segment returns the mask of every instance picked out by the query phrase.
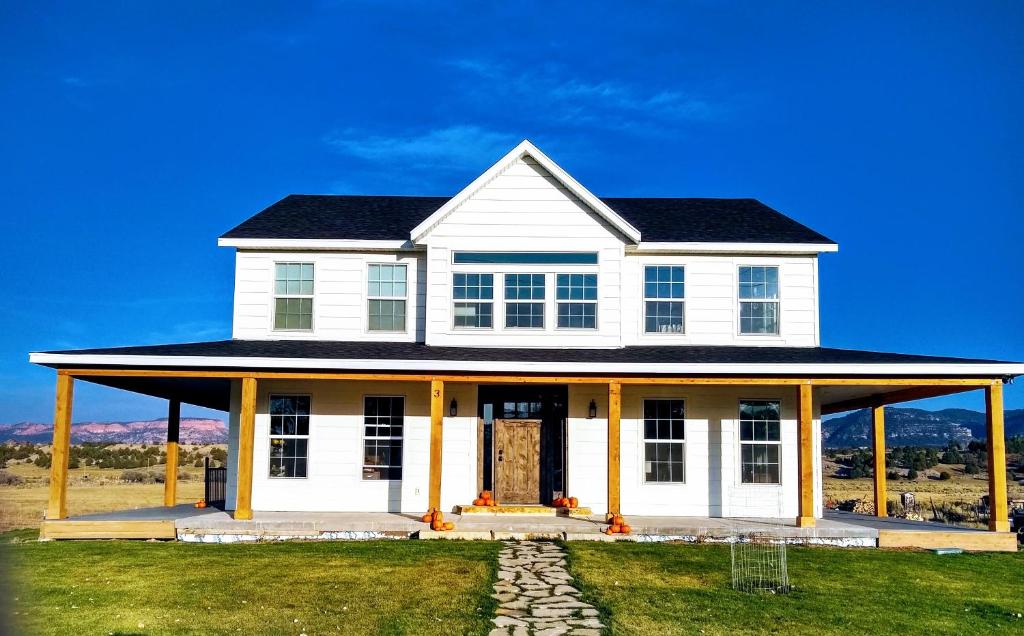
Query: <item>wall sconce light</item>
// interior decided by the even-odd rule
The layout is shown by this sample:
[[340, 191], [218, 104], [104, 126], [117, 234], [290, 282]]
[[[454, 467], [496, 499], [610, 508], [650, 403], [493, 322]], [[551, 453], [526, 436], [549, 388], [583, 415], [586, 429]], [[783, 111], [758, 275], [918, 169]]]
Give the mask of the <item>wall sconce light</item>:
[[454, 397], [450, 403], [449, 414], [453, 417], [457, 416], [457, 410], [458, 406], [457, 401]]
[[588, 418], [592, 419], [597, 417], [597, 406], [596, 401], [592, 399], [589, 405]]

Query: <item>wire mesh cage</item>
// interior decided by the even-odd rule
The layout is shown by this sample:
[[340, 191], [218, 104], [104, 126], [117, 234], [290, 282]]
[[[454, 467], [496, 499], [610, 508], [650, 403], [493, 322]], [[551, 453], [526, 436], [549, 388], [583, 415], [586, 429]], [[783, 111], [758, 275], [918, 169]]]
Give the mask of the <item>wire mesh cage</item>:
[[738, 537], [731, 544], [732, 587], [736, 590], [747, 592], [766, 592], [774, 594], [784, 594], [789, 592], [791, 588], [788, 574], [786, 544], [785, 539], [765, 534], [756, 533]]

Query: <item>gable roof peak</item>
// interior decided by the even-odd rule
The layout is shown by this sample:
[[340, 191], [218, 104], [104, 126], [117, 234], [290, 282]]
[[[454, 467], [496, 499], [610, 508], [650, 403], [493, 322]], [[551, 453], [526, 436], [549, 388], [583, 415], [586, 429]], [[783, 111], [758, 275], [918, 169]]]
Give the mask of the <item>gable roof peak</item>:
[[569, 190], [575, 196], [629, 240], [634, 243], [640, 243], [641, 234], [637, 229], [577, 181], [528, 139], [523, 140], [453, 197], [411, 231], [410, 238], [413, 243], [418, 243], [450, 213], [516, 161], [529, 156]]

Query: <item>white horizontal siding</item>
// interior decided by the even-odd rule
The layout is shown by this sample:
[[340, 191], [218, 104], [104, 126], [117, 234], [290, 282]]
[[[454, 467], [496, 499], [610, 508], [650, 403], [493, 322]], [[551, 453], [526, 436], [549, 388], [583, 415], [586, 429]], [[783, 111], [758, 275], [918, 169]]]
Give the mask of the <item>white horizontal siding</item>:
[[[816, 256], [768, 257], [732, 256], [662, 255], [627, 253], [622, 270], [623, 307], [627, 308], [622, 315], [623, 345], [689, 344], [708, 345], [781, 346], [816, 346], [819, 342], [816, 273]], [[738, 268], [743, 265], [770, 265], [779, 267], [780, 301], [780, 334], [773, 336], [739, 334]], [[682, 265], [685, 269], [685, 334], [645, 334], [644, 329], [643, 275], [645, 265]]]
[[[236, 255], [236, 265], [233, 337], [241, 339], [293, 339], [423, 341], [425, 295], [426, 289], [424, 279], [425, 255], [394, 252], [355, 253], [347, 252], [259, 252], [239, 251]], [[406, 332], [402, 333], [368, 332], [367, 327], [367, 279], [368, 263], [406, 263], [408, 280]], [[273, 329], [274, 307], [274, 266], [275, 262], [312, 262], [314, 266], [314, 303], [313, 330], [309, 332], [277, 331]]]

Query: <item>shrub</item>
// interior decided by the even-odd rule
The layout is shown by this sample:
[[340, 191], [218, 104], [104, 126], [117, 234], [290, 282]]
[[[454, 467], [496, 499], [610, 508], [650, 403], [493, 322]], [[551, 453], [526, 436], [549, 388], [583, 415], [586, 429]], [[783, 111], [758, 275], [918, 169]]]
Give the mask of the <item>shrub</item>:
[[147, 479], [147, 475], [145, 472], [134, 470], [125, 470], [121, 475], [121, 480], [130, 483], [145, 483]]
[[979, 474], [980, 470], [977, 464], [972, 462], [966, 464], [964, 468], [965, 474], [972, 475]]
[[941, 471], [938, 476], [939, 480], [950, 480], [952, 476], [948, 471]]
[[0, 485], [7, 486], [15, 486], [24, 483], [24, 479], [21, 476], [9, 473], [5, 471], [0, 471]]
[[906, 477], [909, 480], [913, 480], [918, 478], [918, 473], [916, 469], [912, 466], [909, 470]]
[[193, 466], [198, 468], [204, 466], [204, 462], [203, 459], [198, 459], [194, 462]]

